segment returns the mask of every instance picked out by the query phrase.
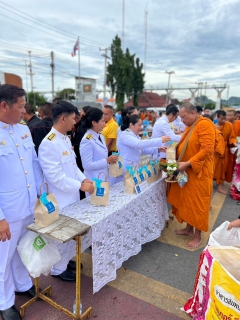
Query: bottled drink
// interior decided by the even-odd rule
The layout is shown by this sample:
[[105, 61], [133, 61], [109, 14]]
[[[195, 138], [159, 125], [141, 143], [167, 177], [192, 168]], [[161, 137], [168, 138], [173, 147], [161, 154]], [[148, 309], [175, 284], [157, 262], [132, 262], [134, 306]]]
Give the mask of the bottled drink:
[[[76, 297], [73, 305], [73, 313], [76, 314]], [[82, 315], [83, 308], [82, 307], [82, 303], [80, 299], [80, 315]]]

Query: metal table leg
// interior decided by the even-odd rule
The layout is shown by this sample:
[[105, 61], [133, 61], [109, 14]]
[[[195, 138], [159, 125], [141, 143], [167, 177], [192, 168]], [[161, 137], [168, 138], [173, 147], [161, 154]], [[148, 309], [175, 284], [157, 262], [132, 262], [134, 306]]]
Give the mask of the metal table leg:
[[35, 278], [36, 295], [31, 299], [20, 307], [20, 314], [22, 318], [24, 317], [25, 313], [25, 309], [33, 303], [37, 301], [39, 298], [48, 303], [52, 306], [73, 319], [80, 320], [81, 320], [87, 317], [87, 318], [91, 318], [92, 314], [92, 307], [89, 307], [80, 317], [80, 308], [81, 288], [81, 235], [77, 236], [75, 240], [76, 240], [76, 315], [72, 312], [58, 304], [54, 301], [45, 295], [47, 292], [48, 296], [52, 296], [52, 286], [48, 286], [47, 288], [40, 292], [39, 291], [39, 277]]

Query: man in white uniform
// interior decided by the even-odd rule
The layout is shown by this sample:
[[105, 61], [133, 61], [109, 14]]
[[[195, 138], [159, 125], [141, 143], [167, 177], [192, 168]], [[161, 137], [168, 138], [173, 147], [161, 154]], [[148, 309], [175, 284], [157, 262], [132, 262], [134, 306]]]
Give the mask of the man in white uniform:
[[25, 294], [32, 298], [35, 294], [35, 288], [29, 275], [28, 271], [22, 263], [17, 250], [17, 246], [20, 240], [27, 233], [26, 226], [33, 222], [33, 213], [37, 198], [37, 192], [43, 180], [41, 171], [35, 151], [30, 132], [27, 125], [19, 124], [25, 113], [25, 91], [18, 87], [8, 84], [0, 86], [0, 194], [0, 314], [3, 320], [20, 320], [21, 318], [17, 310], [14, 305], [15, 297], [15, 289], [17, 294]]
[[[79, 189], [90, 194], [94, 192], [93, 182], [87, 179], [79, 169], [76, 163], [76, 156], [71, 144], [71, 142], [66, 133], [71, 130], [75, 123], [75, 107], [69, 102], [63, 100], [57, 102], [52, 109], [53, 123], [54, 121], [53, 127], [47, 136], [45, 137], [40, 145], [38, 153], [39, 161], [44, 174], [44, 179], [48, 184], [50, 192], [54, 194], [57, 200], [58, 204], [60, 210], [65, 207], [75, 202], [79, 201]], [[76, 276], [74, 273], [67, 269], [68, 262], [75, 255], [75, 241], [71, 241], [65, 244], [57, 244], [59, 250], [61, 255], [61, 259], [58, 263], [54, 265], [51, 271], [51, 275], [59, 278], [64, 281], [76, 281]]]
[[[152, 134], [152, 138], [158, 138], [164, 136], [169, 136], [171, 141], [175, 142], [179, 142], [180, 140], [180, 135], [175, 134], [172, 126], [171, 125], [172, 122], [177, 119], [179, 111], [177, 107], [174, 105], [170, 105], [166, 110], [166, 114], [164, 115], [156, 121], [154, 125]], [[166, 158], [166, 153], [161, 151], [160, 156], [162, 158]], [[169, 143], [164, 143], [163, 146], [168, 146]]]

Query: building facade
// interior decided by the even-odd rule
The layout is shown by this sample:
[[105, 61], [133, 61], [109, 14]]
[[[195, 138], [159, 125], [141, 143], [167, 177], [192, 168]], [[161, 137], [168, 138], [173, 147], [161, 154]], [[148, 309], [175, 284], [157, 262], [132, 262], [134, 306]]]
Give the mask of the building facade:
[[96, 79], [83, 77], [80, 77], [80, 81], [79, 82], [79, 77], [75, 77], [75, 90], [76, 100], [80, 102], [95, 102], [96, 100]]
[[18, 75], [6, 73], [0, 71], [0, 85], [6, 84], [10, 84], [15, 85], [22, 88], [22, 81], [21, 77], [18, 76]]

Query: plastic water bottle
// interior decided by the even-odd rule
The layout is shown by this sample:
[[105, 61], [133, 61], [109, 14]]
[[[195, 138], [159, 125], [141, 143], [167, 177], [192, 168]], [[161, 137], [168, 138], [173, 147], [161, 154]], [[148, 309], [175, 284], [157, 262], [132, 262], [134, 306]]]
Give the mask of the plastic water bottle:
[[[76, 310], [76, 298], [75, 298], [73, 306], [73, 313], [76, 314], [77, 313]], [[80, 301], [80, 315], [82, 315], [82, 313], [83, 309], [81, 299]]]

